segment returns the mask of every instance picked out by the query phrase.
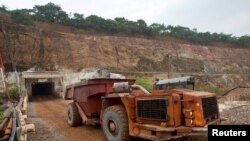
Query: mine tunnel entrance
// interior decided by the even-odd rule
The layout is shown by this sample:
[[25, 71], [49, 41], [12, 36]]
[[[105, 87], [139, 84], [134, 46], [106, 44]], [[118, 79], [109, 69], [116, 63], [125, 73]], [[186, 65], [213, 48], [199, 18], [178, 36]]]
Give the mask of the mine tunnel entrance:
[[32, 96], [36, 96], [49, 95], [53, 95], [54, 93], [54, 83], [52, 82], [40, 82], [36, 83], [33, 83], [32, 86]]

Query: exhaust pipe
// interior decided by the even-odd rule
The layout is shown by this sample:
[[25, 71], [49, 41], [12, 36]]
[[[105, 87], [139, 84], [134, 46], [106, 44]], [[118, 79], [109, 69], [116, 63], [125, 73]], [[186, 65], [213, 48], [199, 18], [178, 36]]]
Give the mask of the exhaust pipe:
[[127, 93], [131, 92], [133, 88], [142, 90], [145, 94], [149, 95], [150, 94], [145, 88], [140, 85], [129, 85], [128, 82], [117, 82], [119, 83], [114, 83], [113, 86], [113, 92], [116, 93]]
[[132, 88], [137, 88], [141, 90], [147, 95], [151, 94], [145, 89], [145, 88], [140, 85], [131, 85]]

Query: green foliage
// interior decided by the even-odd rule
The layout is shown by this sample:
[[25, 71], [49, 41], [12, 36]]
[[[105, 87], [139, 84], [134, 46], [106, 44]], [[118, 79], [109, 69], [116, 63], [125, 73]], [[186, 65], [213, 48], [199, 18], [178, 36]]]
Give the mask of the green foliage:
[[68, 24], [68, 20], [69, 20], [68, 16], [66, 12], [62, 10], [60, 6], [50, 2], [51, 3], [45, 4], [47, 5], [40, 6], [38, 5], [34, 6], [33, 10], [34, 12], [34, 19], [40, 21], [45, 21], [55, 23], [64, 24]]
[[250, 36], [244, 35], [246, 36], [240, 36], [242, 37], [238, 38], [239, 39], [234, 42], [237, 42], [238, 44], [245, 45], [249, 45], [250, 43]]
[[30, 14], [31, 10], [26, 9], [23, 9], [19, 10], [14, 10], [10, 12], [11, 18], [13, 18], [15, 21], [16, 22], [20, 24], [27, 25], [33, 25], [33, 20]]
[[101, 17], [94, 15], [90, 15], [92, 16], [89, 16], [85, 19], [86, 23], [86, 27], [92, 29], [93, 29], [100, 32], [104, 31], [106, 22], [106, 20]]
[[15, 100], [19, 100], [20, 93], [19, 92], [18, 87], [12, 87], [10, 90], [10, 97]]
[[70, 25], [78, 28], [85, 28], [86, 24], [84, 17], [84, 15], [82, 14], [74, 13], [74, 15], [72, 19], [70, 21]]
[[4, 93], [0, 93], [0, 105], [1, 107], [1, 103], [2, 105], [6, 100], [7, 99], [5, 93], [3, 92]]
[[199, 83], [195, 84], [195, 90], [200, 91], [204, 91], [219, 94], [217, 95], [221, 95], [228, 91], [228, 88], [221, 88], [217, 86], [210, 84], [204, 84]]
[[[10, 93], [10, 98], [14, 100], [19, 101], [20, 95], [19, 91], [17, 86], [11, 86], [10, 88], [9, 95]], [[7, 97], [6, 93], [0, 93], [0, 104], [4, 103], [4, 102], [8, 101], [8, 97]]]
[[140, 34], [146, 34], [148, 29], [148, 27], [145, 21], [141, 19], [137, 20], [136, 24], [137, 23], [136, 27], [137, 31], [136, 32]]
[[7, 13], [7, 7], [5, 5], [1, 5], [0, 9], [0, 13]]
[[64, 11], [60, 6], [50, 2], [50, 3], [43, 5], [37, 5], [32, 8], [34, 9], [24, 9], [18, 10], [8, 11], [6, 6], [2, 5], [0, 8], [0, 13], [10, 13], [12, 18], [18, 23], [26, 25], [33, 25], [33, 20], [38, 21], [46, 22], [55, 23], [72, 26], [78, 28], [90, 30], [94, 30], [98, 32], [113, 34], [116, 33], [121, 33], [127, 35], [132, 35], [155, 36], [173, 36], [180, 39], [186, 40], [193, 43], [200, 44], [209, 44], [215, 42], [219, 42], [232, 43], [238, 45], [245, 46], [249, 47], [250, 43], [250, 36], [246, 35], [241, 37], [235, 37], [230, 34], [216, 33], [204, 32], [206, 33], [199, 32], [195, 29], [190, 29], [187, 27], [179, 26], [175, 26], [169, 25], [167, 26], [163, 24], [154, 23], [149, 25], [142, 19], [135, 21], [128, 20], [123, 17], [118, 17], [113, 20], [111, 19], [105, 19], [96, 15], [91, 15], [85, 18], [83, 14], [75, 13], [71, 16]]
[[3, 115], [4, 109], [0, 104], [0, 124], [3, 119]]
[[163, 33], [167, 33], [167, 29], [165, 25], [163, 24], [154, 23], [149, 26], [149, 27], [152, 31], [153, 35], [162, 35]]
[[145, 78], [140, 78], [139, 77], [135, 78], [136, 80], [136, 84], [143, 86], [143, 87], [149, 91], [151, 91], [153, 88], [153, 84], [149, 79]]

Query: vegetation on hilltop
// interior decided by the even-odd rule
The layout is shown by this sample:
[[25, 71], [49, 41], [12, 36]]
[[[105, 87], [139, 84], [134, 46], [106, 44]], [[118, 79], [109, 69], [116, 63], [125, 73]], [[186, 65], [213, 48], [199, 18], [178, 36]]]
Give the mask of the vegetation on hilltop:
[[6, 13], [10, 15], [17, 23], [27, 25], [33, 25], [35, 21], [55, 23], [74, 27], [89, 30], [94, 30], [101, 33], [118, 34], [120, 33], [128, 35], [140, 35], [153, 37], [154, 36], [164, 36], [168, 35], [173, 36], [177, 38], [189, 41], [193, 43], [200, 44], [208, 44], [214, 42], [220, 42], [231, 43], [243, 46], [250, 46], [250, 36], [247, 35], [239, 37], [232, 36], [232, 34], [216, 33], [204, 32], [198, 32], [197, 29], [191, 29], [187, 27], [179, 26], [175, 26], [169, 25], [167, 26], [163, 24], [155, 23], [148, 25], [144, 20], [140, 19], [136, 21], [132, 21], [124, 18], [125, 17], [118, 17], [114, 19], [105, 19], [101, 17], [95, 15], [91, 15], [85, 18], [83, 14], [75, 13], [69, 14], [64, 11], [59, 5], [53, 3], [49, 3], [44, 5], [36, 5], [31, 9], [26, 9], [8, 10], [6, 6], [2, 5], [0, 8], [0, 13]]

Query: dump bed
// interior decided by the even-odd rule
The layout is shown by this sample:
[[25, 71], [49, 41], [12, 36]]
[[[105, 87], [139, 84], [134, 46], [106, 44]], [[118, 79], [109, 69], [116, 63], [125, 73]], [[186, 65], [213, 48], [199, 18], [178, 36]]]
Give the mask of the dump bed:
[[87, 116], [99, 116], [101, 109], [101, 97], [106, 94], [109, 94], [113, 92], [113, 84], [117, 82], [128, 82], [129, 86], [130, 85], [134, 84], [135, 80], [131, 79], [89, 79], [91, 80], [87, 80], [70, 85], [69, 84], [66, 88], [65, 95], [65, 99], [68, 100], [73, 100], [78, 103]]

